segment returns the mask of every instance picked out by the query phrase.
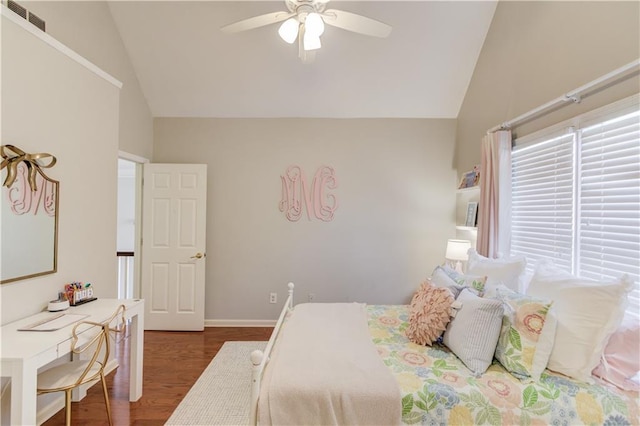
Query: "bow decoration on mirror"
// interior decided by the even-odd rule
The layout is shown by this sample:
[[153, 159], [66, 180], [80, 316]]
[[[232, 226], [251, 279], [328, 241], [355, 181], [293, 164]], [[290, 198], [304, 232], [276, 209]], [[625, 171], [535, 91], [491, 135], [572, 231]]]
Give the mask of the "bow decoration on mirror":
[[[0, 170], [7, 168], [7, 175], [2, 186], [10, 187], [16, 179], [18, 171], [17, 170], [18, 166], [21, 162], [25, 162], [28, 170], [28, 181], [32, 191], [37, 191], [36, 178], [36, 171], [44, 175], [41, 168], [50, 168], [55, 165], [57, 160], [53, 155], [46, 153], [42, 153], [28, 154], [20, 149], [12, 145], [0, 145], [0, 154], [3, 160], [0, 166]], [[48, 159], [48, 162], [43, 162], [42, 159]]]

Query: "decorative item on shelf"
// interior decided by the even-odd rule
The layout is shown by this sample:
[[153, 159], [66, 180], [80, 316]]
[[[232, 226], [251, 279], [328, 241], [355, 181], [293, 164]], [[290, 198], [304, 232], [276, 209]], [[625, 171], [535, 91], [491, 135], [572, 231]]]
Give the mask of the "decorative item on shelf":
[[71, 306], [75, 306], [86, 303], [90, 302], [97, 299], [94, 295], [93, 290], [90, 283], [84, 284], [80, 282], [74, 282], [65, 285], [65, 295]]
[[473, 170], [463, 173], [459, 184], [457, 189], [462, 189], [474, 187], [479, 185], [480, 177], [480, 165], [475, 165]]
[[467, 205], [467, 210], [466, 215], [465, 226], [470, 227], [476, 227], [477, 225], [478, 202], [469, 202]]
[[468, 251], [471, 247], [471, 243], [469, 240], [465, 240], [449, 239], [447, 243], [446, 251], [445, 255], [445, 259], [449, 261], [451, 267], [461, 274], [463, 274], [462, 263], [468, 261]]

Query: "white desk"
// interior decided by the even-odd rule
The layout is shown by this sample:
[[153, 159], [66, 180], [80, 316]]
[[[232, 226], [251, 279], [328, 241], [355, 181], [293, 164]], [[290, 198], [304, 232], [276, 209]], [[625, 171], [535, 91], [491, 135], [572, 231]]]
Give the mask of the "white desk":
[[[11, 425], [36, 425], [37, 374], [38, 368], [70, 353], [72, 325], [51, 332], [29, 331], [18, 331], [17, 329], [54, 315], [52, 313], [44, 312], [13, 322], [0, 328], [1, 345], [0, 376], [11, 378]], [[142, 388], [144, 329], [144, 300], [99, 299], [76, 307], [72, 307], [66, 312], [90, 315], [85, 320], [101, 322], [109, 318], [120, 304], [124, 304], [126, 308], [125, 317], [131, 319], [130, 332], [130, 378], [129, 401], [137, 401], [142, 395]]]

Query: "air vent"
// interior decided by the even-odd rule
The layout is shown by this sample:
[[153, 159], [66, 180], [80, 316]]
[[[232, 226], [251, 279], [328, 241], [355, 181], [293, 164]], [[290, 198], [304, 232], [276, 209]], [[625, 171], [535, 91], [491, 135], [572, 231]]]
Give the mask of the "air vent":
[[8, 0], [7, 4], [8, 8], [20, 16], [25, 19], [27, 19], [27, 9], [21, 6], [17, 3], [11, 0]]
[[31, 12], [29, 12], [29, 22], [44, 32], [45, 30], [45, 21], [40, 18], [36, 15]]
[[27, 19], [28, 14], [28, 21], [38, 28], [44, 32], [45, 30], [45, 21], [40, 18], [36, 15], [30, 12], [25, 8], [12, 0], [7, 0], [7, 7], [15, 13], [20, 16], [24, 19]]

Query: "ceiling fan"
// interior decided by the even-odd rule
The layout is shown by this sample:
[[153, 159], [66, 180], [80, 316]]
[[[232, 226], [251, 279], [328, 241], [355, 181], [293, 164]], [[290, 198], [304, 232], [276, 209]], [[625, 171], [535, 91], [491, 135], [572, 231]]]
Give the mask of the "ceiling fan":
[[292, 44], [298, 39], [299, 57], [305, 63], [312, 62], [315, 56], [315, 51], [321, 47], [320, 37], [323, 33], [325, 24], [353, 32], [370, 36], [385, 38], [390, 34], [392, 27], [379, 21], [357, 14], [340, 10], [326, 8], [329, 0], [284, 0], [288, 11], [278, 11], [249, 18], [221, 27], [222, 32], [234, 33], [248, 30], [284, 21], [279, 28], [278, 33], [285, 42]]

